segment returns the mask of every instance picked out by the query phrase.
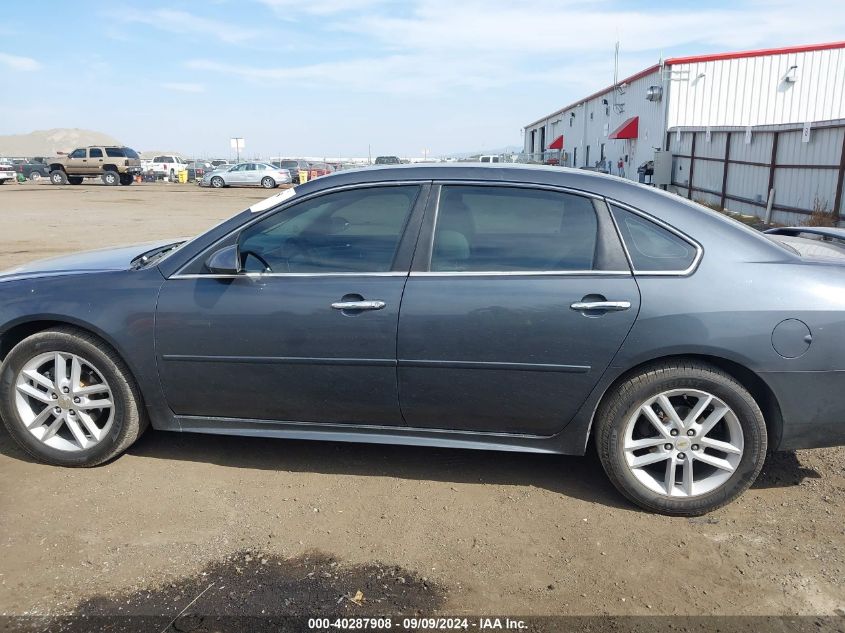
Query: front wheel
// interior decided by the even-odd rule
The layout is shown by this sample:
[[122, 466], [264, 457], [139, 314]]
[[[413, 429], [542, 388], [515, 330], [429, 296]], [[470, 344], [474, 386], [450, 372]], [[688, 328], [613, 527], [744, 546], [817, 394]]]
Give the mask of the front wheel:
[[222, 178], [218, 176], [216, 176], [211, 179], [210, 184], [215, 188], [222, 188], [225, 184]]
[[142, 433], [147, 425], [140, 404], [140, 395], [127, 367], [113, 349], [99, 339], [81, 330], [67, 327], [43, 331], [23, 340], [11, 350], [0, 369], [0, 413], [11, 436], [25, 451], [40, 461], [56, 465], [79, 467], [92, 466], [105, 462], [126, 450]]
[[42, 177], [41, 173], [37, 171], [32, 171], [29, 177], [29, 181], [35, 182], [39, 181]]
[[131, 185], [133, 183], [134, 179], [132, 175], [130, 174], [121, 174], [120, 177], [120, 185], [127, 186]]
[[119, 184], [119, 175], [116, 171], [108, 170], [103, 173], [101, 178], [103, 183], [107, 185], [112, 186]]
[[67, 184], [68, 181], [66, 173], [62, 169], [57, 169], [50, 172], [50, 180], [52, 184], [58, 185], [62, 185]]
[[273, 178], [269, 177], [264, 177], [261, 182], [261, 186], [268, 189], [276, 187], [276, 183]]
[[748, 391], [732, 377], [712, 366], [692, 361], [656, 364], [622, 382], [602, 403], [597, 412], [595, 439], [601, 462], [612, 483], [630, 500], [646, 509], [670, 515], [693, 516], [706, 513], [730, 502], [747, 489], [757, 477], [765, 460], [767, 441], [766, 425], [760, 408]]

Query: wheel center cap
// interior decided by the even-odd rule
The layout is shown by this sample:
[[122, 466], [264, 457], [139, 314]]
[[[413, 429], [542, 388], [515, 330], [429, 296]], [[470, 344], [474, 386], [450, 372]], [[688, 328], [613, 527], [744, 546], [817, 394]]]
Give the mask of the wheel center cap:
[[686, 437], [678, 437], [675, 442], [675, 447], [677, 450], [684, 451], [690, 448], [691, 444], [691, 440]]
[[70, 396], [64, 395], [60, 395], [58, 399], [58, 406], [64, 409], [69, 409], [72, 403]]

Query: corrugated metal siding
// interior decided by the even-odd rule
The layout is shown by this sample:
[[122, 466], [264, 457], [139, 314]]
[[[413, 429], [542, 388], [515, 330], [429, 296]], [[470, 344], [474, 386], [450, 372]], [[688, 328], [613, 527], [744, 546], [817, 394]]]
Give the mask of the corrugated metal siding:
[[[649, 87], [661, 84], [661, 72], [657, 71], [631, 82], [625, 89], [624, 94], [615, 94], [616, 103], [622, 105], [621, 113], [614, 106], [614, 91], [608, 91], [525, 130], [524, 151], [528, 154], [532, 152], [530, 145], [532, 130], [538, 130], [537, 139], [541, 127], [546, 127], [546, 146], [562, 134], [565, 140], [564, 149], [570, 159], [564, 165], [580, 167], [585, 166], [587, 150], [589, 145], [589, 166], [594, 166], [600, 158], [601, 144], [605, 144], [605, 155], [612, 169], [612, 173], [617, 174], [617, 161], [626, 154], [630, 157], [625, 169], [627, 177], [637, 179], [636, 168], [642, 163], [653, 159], [654, 148], [664, 146], [664, 118], [663, 101], [654, 102], [646, 100], [646, 93]], [[611, 140], [606, 137], [632, 116], [639, 116], [639, 138], [631, 141]], [[577, 147], [577, 165], [572, 164], [573, 151]], [[608, 106], [602, 105], [602, 99], [608, 99]], [[533, 156], [536, 161], [540, 156]]]
[[[807, 52], [711, 61], [675, 65], [668, 67], [671, 72], [668, 124], [670, 128], [681, 126], [742, 126], [828, 120], [845, 118], [845, 49], [831, 49]], [[783, 79], [792, 65], [797, 65], [798, 79], [795, 83], [788, 83]]]
[[[670, 134], [670, 150], [676, 155], [673, 165], [673, 189], [680, 195], [710, 204], [721, 204], [725, 143], [730, 131], [730, 162], [725, 183], [725, 207], [732, 211], [763, 217], [769, 193], [770, 166], [775, 133], [778, 137], [773, 184], [775, 192], [773, 220], [782, 223], [795, 223], [806, 219], [806, 214], [816, 208], [833, 209], [840, 174], [839, 167], [845, 141], [845, 120], [817, 124], [807, 143], [802, 142], [802, 127], [791, 125], [752, 127], [750, 144], [745, 142], [745, 128], [711, 129], [711, 143], [706, 142], [706, 131], [697, 128], [681, 130], [679, 143], [677, 129]], [[696, 139], [692, 192], [689, 196], [689, 176], [693, 135]], [[840, 214], [845, 213], [845, 203], [840, 203]], [[806, 213], [793, 212], [792, 208], [802, 210]], [[719, 160], [703, 160], [712, 157]]]

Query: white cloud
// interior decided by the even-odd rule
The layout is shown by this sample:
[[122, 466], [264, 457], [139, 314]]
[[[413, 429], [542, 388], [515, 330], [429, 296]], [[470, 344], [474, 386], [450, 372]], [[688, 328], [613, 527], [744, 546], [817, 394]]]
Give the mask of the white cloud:
[[196, 35], [209, 36], [222, 42], [232, 44], [238, 44], [258, 38], [262, 35], [262, 30], [249, 28], [234, 25], [228, 22], [202, 17], [182, 10], [160, 9], [152, 11], [125, 11], [119, 14], [118, 19], [124, 22], [145, 24], [160, 30], [185, 35]]
[[42, 66], [37, 60], [27, 57], [13, 55], [4, 53], [0, 53], [0, 64], [14, 71], [32, 71], [39, 70]]
[[193, 93], [201, 93], [205, 91], [205, 87], [203, 84], [195, 83], [170, 82], [166, 82], [159, 85], [165, 89], [178, 92]]

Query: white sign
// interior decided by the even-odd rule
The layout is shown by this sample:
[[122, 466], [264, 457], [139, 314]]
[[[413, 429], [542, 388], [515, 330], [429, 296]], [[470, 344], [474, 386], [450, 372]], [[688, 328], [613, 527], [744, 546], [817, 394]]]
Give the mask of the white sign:
[[802, 137], [802, 143], [809, 143], [810, 139], [811, 125], [810, 121], [803, 124]]
[[752, 129], [749, 125], [745, 131], [744, 142], [747, 146], [751, 143], [752, 137]]
[[242, 151], [245, 146], [244, 138], [230, 138], [230, 144], [231, 148], [238, 151]]
[[705, 131], [705, 142], [710, 144], [712, 135], [711, 130], [708, 126]]

